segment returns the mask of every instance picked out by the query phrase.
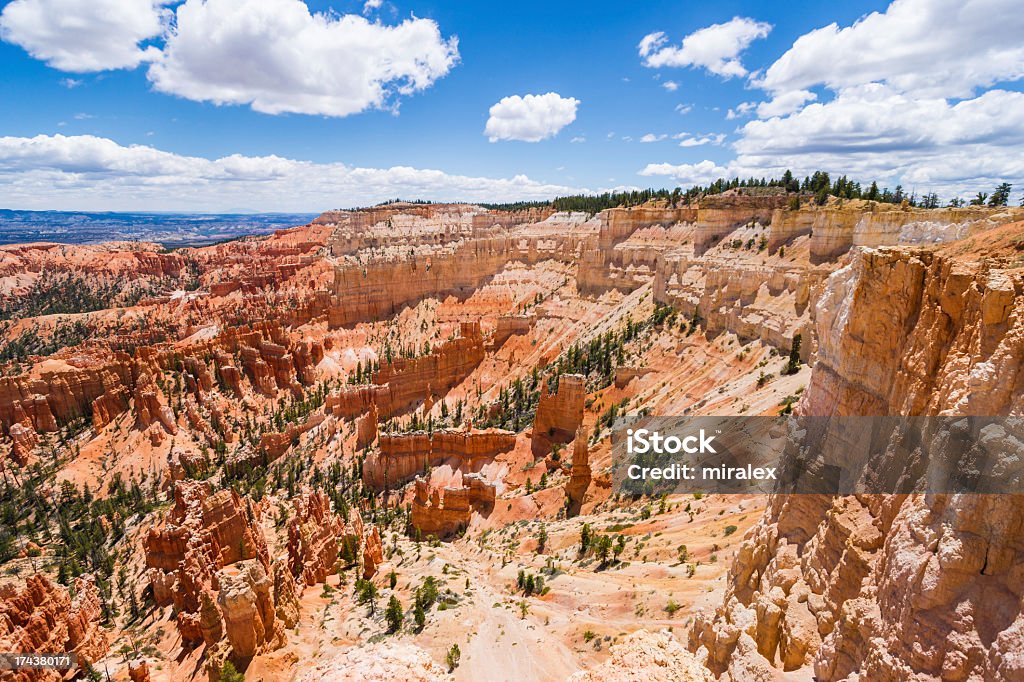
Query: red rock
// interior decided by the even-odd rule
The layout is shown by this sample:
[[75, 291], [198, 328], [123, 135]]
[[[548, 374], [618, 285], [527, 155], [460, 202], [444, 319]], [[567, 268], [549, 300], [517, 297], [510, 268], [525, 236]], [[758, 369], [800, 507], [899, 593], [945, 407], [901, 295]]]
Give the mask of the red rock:
[[432, 467], [447, 464], [466, 473], [479, 471], [483, 465], [492, 461], [500, 453], [509, 451], [515, 447], [516, 433], [499, 429], [465, 431], [447, 430], [436, 431], [431, 435], [424, 433], [384, 434], [379, 437], [380, 452], [368, 455], [363, 466], [363, 482], [375, 490], [399, 487]]
[[[0, 650], [11, 652], [67, 652], [76, 654], [83, 662], [95, 662], [106, 654], [109, 644], [104, 630], [100, 627], [101, 609], [98, 591], [92, 576], [83, 576], [75, 580], [73, 587], [76, 595], [72, 598], [67, 588], [51, 583], [44, 575], [33, 575], [28, 578], [22, 590], [11, 584], [0, 587]], [[12, 679], [25, 680], [47, 679], [29, 673]]]
[[571, 515], [575, 515], [579, 513], [583, 503], [586, 492], [592, 480], [591, 468], [589, 464], [589, 456], [586, 429], [581, 426], [578, 430], [574, 440], [571, 472], [570, 479], [566, 485], [566, 494], [568, 498], [568, 508]]
[[566, 444], [572, 441], [582, 422], [586, 393], [585, 378], [579, 375], [561, 375], [558, 380], [558, 390], [553, 394], [548, 391], [546, 381], [542, 385], [531, 437], [531, 447], [535, 457], [549, 456], [553, 444]]
[[203, 592], [219, 590], [216, 571], [239, 561], [254, 559], [268, 570], [270, 564], [266, 541], [256, 520], [254, 507], [232, 490], [222, 490], [213, 495], [208, 482], [181, 481], [174, 484], [175, 504], [164, 522], [150, 529], [144, 540], [146, 562], [155, 600], [165, 604], [168, 594], [179, 612], [178, 622], [184, 639], [194, 642], [203, 640], [200, 615]]
[[306, 490], [293, 500], [294, 513], [288, 524], [288, 549], [289, 565], [293, 576], [308, 586], [323, 582], [329, 574], [333, 573], [338, 557], [338, 539], [343, 533], [343, 524], [341, 518], [330, 510], [330, 499], [323, 493]]
[[137, 659], [129, 662], [128, 667], [129, 679], [133, 682], [150, 682], [150, 675], [147, 662], [143, 659]]
[[364, 536], [363, 549], [363, 575], [364, 579], [368, 579], [374, 576], [383, 560], [383, 549], [381, 539], [378, 530], [376, 526], [372, 526], [369, 532]]

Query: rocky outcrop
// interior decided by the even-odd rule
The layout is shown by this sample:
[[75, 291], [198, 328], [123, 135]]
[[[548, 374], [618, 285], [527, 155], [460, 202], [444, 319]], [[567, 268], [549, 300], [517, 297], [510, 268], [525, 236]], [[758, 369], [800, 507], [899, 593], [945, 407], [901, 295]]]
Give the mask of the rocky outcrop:
[[97, 429], [101, 429], [129, 409], [129, 392], [125, 386], [118, 385], [110, 388], [94, 400], [91, 405], [93, 426]]
[[260, 351], [255, 348], [244, 346], [241, 349], [241, 366], [255, 389], [263, 395], [272, 397], [276, 395], [278, 386], [273, 368], [261, 357]]
[[497, 490], [495, 484], [486, 480], [479, 474], [467, 474], [462, 476], [462, 486], [444, 486], [440, 488], [432, 488], [428, 480], [420, 477], [415, 480], [415, 493], [412, 505], [412, 524], [422, 537], [434, 536], [440, 538], [451, 536], [467, 528], [475, 511], [486, 515], [493, 509]]
[[116, 391], [121, 385], [133, 386], [131, 360], [129, 356], [120, 353], [104, 362], [88, 362], [89, 366], [80, 368], [69, 366], [65, 369], [42, 372], [38, 377], [27, 375], [0, 378], [0, 424], [9, 428], [10, 424], [23, 422], [26, 417], [36, 432], [52, 432], [58, 429], [59, 425], [76, 418], [87, 416], [94, 401], [108, 391]]
[[700, 199], [693, 236], [695, 253], [699, 256], [718, 243], [727, 235], [739, 227], [750, 224], [770, 225], [775, 210], [786, 206], [788, 199], [785, 189], [769, 187], [767, 188], [738, 188], [716, 195], [709, 195]]
[[590, 465], [586, 429], [581, 426], [578, 430], [574, 440], [570, 479], [566, 485], [567, 507], [570, 516], [579, 514], [587, 490], [592, 480], [592, 474]]
[[[689, 639], [690, 649], [706, 656], [710, 670], [740, 680], [734, 670], [760, 669], [809, 670], [820, 680], [863, 679], [890, 681], [910, 679], [1015, 679], [1024, 675], [1020, 576], [1024, 570], [1024, 550], [1019, 529], [1024, 526], [1024, 504], [1020, 496], [963, 494], [827, 496], [775, 494], [761, 520], [744, 539], [731, 566], [724, 603], [714, 615], [698, 616]], [[1019, 367], [1024, 353], [1024, 279], [1019, 269], [1001, 269], [993, 263], [970, 263], [941, 252], [901, 249], [864, 251], [829, 278], [815, 307], [819, 346], [810, 384], [797, 410], [806, 415], [968, 415], [1020, 414], [1024, 409], [1024, 384]], [[943, 453], [955, 462], [962, 452]]]
[[331, 226], [334, 230], [328, 246], [334, 256], [342, 256], [370, 248], [379, 248], [385, 245], [412, 247], [423, 245], [443, 245], [475, 234], [479, 231], [501, 223], [500, 212], [486, 211], [480, 207], [463, 204], [418, 204], [398, 202], [390, 204], [350, 211], [328, 211], [313, 222]]
[[223, 363], [218, 366], [218, 374], [226, 388], [233, 393], [238, 396], [242, 395], [241, 374], [237, 367], [230, 363], [230, 355], [224, 354], [218, 357], [218, 361]]
[[257, 560], [244, 560], [218, 571], [219, 590], [217, 600], [224, 622], [225, 635], [234, 655], [242, 659], [248, 659], [262, 651], [275, 648], [284, 641], [283, 625], [277, 622], [275, 606], [272, 597], [272, 582], [263, 564]]
[[[9, 437], [11, 425], [20, 424], [38, 433], [55, 431], [75, 419], [88, 418], [95, 429], [102, 429], [131, 407], [135, 411], [137, 428], [146, 429], [158, 422], [163, 433], [174, 434], [177, 429], [175, 414], [165, 402], [157, 380], [167, 371], [181, 371], [186, 389], [199, 399], [219, 382], [238, 396], [243, 395], [242, 377], [235, 364], [236, 352], [253, 387], [264, 395], [275, 396], [279, 386], [301, 394], [301, 383], [311, 383], [315, 375], [313, 363], [322, 357], [322, 345], [312, 342], [290, 344], [279, 322], [264, 322], [223, 331], [212, 338], [203, 338], [176, 348], [145, 346], [138, 348], [135, 357], [119, 351], [92, 351], [53, 362], [54, 369], [0, 378], [0, 427]], [[204, 358], [213, 358], [217, 373], [211, 372]], [[16, 429], [16, 434], [25, 440], [24, 429]], [[301, 356], [300, 367], [295, 364], [295, 352]]]
[[552, 394], [548, 389], [547, 381], [542, 384], [541, 391], [531, 436], [531, 447], [535, 458], [551, 454], [553, 444], [566, 444], [572, 441], [582, 423], [586, 392], [585, 378], [579, 375], [565, 374], [558, 377], [558, 389]]
[[329, 499], [325, 493], [306, 490], [293, 500], [294, 512], [288, 526], [288, 553], [289, 565], [293, 576], [308, 586], [323, 582], [330, 573], [334, 572], [338, 556], [338, 539], [344, 530], [341, 518], [331, 511]]
[[581, 291], [592, 293], [613, 289], [631, 291], [652, 278], [659, 254], [680, 244], [690, 235], [690, 229], [672, 230], [673, 226], [694, 223], [699, 215], [696, 207], [671, 208], [638, 206], [635, 207], [610, 209], [599, 213], [599, 234], [588, 238], [578, 263], [577, 284]]
[[536, 323], [536, 315], [502, 315], [497, 318], [495, 330], [489, 341], [490, 348], [498, 348], [514, 335], [524, 335], [529, 333]]
[[[144, 540], [145, 558], [154, 598], [158, 605], [174, 604], [178, 613], [177, 622], [182, 638], [189, 642], [205, 641], [209, 645], [219, 630], [217, 613], [213, 610], [214, 596], [221, 589], [220, 570], [241, 561], [253, 561], [261, 566], [264, 574], [271, 569], [266, 541], [256, 519], [256, 509], [233, 490], [222, 490], [214, 494], [208, 482], [182, 481], [176, 483], [174, 489], [175, 505], [161, 523], [150, 529]], [[219, 617], [226, 620], [229, 615], [221, 613]]]
[[370, 530], [364, 535], [362, 562], [364, 579], [369, 579], [373, 577], [384, 560], [383, 551], [383, 546], [379, 532], [376, 526], [371, 526]]
[[[43, 574], [29, 576], [22, 588], [9, 583], [0, 588], [0, 649], [6, 652], [66, 652], [76, 654], [82, 663], [96, 662], [106, 654], [109, 647], [106, 633], [100, 626], [102, 611], [98, 590], [92, 576], [84, 576], [76, 579], [70, 591], [62, 585], [52, 583]], [[47, 676], [46, 672], [23, 669], [4, 678], [27, 682], [35, 680], [60, 679]]]
[[947, 242], [962, 239], [970, 233], [1024, 217], [1024, 212], [1019, 209], [976, 207], [933, 209], [924, 209], [865, 201], [834, 202], [813, 210], [814, 217], [810, 232], [811, 236], [810, 246], [812, 263], [833, 260], [854, 246], [876, 247], [900, 244], [921, 244]]
[[145, 429], [157, 421], [168, 434], [177, 434], [177, 425], [171, 408], [164, 403], [162, 394], [154, 382], [151, 374], [145, 373], [138, 378], [133, 394], [134, 407], [137, 417], [137, 424], [141, 429]]
[[9, 432], [11, 443], [11, 447], [10, 451], [12, 459], [20, 466], [25, 466], [28, 462], [39, 441], [38, 435], [33, 428], [22, 423], [16, 423], [10, 426]]
[[425, 400], [441, 398], [453, 387], [465, 379], [479, 364], [486, 354], [478, 321], [461, 324], [460, 336], [436, 347], [428, 354], [412, 358], [397, 358], [381, 367], [374, 375], [370, 385], [346, 386], [328, 396], [325, 411], [346, 419], [354, 419], [368, 413], [372, 405], [381, 419], [388, 419], [414, 408]]
[[128, 662], [128, 671], [130, 682], [150, 682], [150, 674], [147, 662], [143, 659], [137, 659]]
[[[678, 641], [667, 632], [652, 633], [643, 630], [632, 633], [611, 647], [611, 658], [591, 670], [575, 673], [566, 682], [714, 682], [715, 678], [701, 665], [702, 661], [684, 648]], [[754, 676], [747, 680], [757, 680]]]
[[316, 372], [315, 368], [324, 358], [324, 348], [322, 343], [318, 341], [305, 341], [296, 345], [291, 352], [296, 376], [303, 385], [312, 385], [315, 381]]
[[431, 253], [372, 262], [362, 266], [344, 266], [336, 269], [327, 320], [332, 328], [348, 326], [362, 321], [384, 319], [393, 315], [404, 306], [413, 304], [429, 296], [454, 295], [467, 295], [500, 270], [510, 259], [512, 249], [505, 237], [471, 240], [445, 251], [435, 251]]
[[[785, 262], [759, 263], [739, 261], [734, 257], [710, 257], [694, 258], [679, 254], [663, 258], [659, 264], [654, 283], [654, 297], [656, 301], [669, 305], [687, 317], [699, 316], [705, 330], [712, 335], [729, 331], [745, 341], [759, 341], [788, 353], [795, 335], [799, 333], [810, 339], [810, 303], [828, 274], [828, 270], [816, 270], [803, 265]], [[802, 351], [806, 354], [810, 347], [809, 343]]]
[[128, 671], [130, 682], [150, 682], [150, 674], [147, 662], [143, 659], [137, 659], [128, 662]]
[[273, 598], [275, 606], [276, 619], [287, 629], [293, 628], [298, 623], [300, 614], [300, 607], [296, 585], [296, 581], [283, 558], [279, 558], [272, 563], [273, 593]]
[[378, 420], [379, 418], [375, 403], [370, 403], [367, 413], [356, 419], [356, 445], [357, 449], [362, 449], [371, 445], [377, 440], [378, 434]]
[[382, 434], [379, 439], [380, 453], [369, 453], [363, 465], [363, 483], [375, 490], [399, 487], [433, 467], [448, 464], [452, 469], [468, 473], [477, 472], [499, 454], [514, 449], [516, 440], [515, 433], [499, 429], [465, 431], [443, 430], [428, 434], [424, 432], [397, 434]]
[[[261, 436], [256, 452], [258, 456], [254, 462], [269, 463], [277, 460], [294, 444], [298, 442], [299, 437], [324, 423], [326, 416], [322, 413], [314, 413], [300, 424], [289, 424], [283, 432], [269, 432]], [[244, 459], [237, 462], [242, 463]]]
[[614, 377], [614, 384], [616, 388], [621, 389], [625, 388], [631, 381], [639, 377], [643, 377], [655, 370], [650, 368], [627, 366], [620, 366], [615, 368]]

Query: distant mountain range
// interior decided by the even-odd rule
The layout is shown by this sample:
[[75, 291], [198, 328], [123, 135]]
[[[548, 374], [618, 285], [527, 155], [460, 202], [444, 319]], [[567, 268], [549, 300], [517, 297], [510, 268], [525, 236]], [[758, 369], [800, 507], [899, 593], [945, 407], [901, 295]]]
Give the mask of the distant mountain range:
[[309, 223], [318, 214], [261, 213], [199, 214], [36, 211], [0, 209], [0, 245], [43, 241], [78, 244], [120, 240], [157, 242], [168, 247], [204, 245], [254, 234], [266, 234], [275, 230]]

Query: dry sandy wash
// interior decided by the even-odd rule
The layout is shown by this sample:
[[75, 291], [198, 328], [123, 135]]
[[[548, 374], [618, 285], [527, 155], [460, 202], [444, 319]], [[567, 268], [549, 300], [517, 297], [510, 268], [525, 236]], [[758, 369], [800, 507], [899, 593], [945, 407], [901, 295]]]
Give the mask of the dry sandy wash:
[[[1024, 680], [1024, 498], [1012, 496], [619, 495], [611, 485], [611, 426], [618, 415], [1024, 415], [1024, 214], [1018, 209], [931, 209], [840, 200], [794, 208], [784, 190], [735, 190], [677, 208], [655, 203], [588, 214], [493, 211], [470, 205], [399, 204], [325, 214], [311, 224], [263, 237], [170, 252], [149, 244], [0, 247], [2, 480], [0, 554], [0, 651], [74, 651], [84, 668], [118, 680], [264, 680], [909, 680]], [[58, 680], [53, 671], [2, 672], [4, 680]]]

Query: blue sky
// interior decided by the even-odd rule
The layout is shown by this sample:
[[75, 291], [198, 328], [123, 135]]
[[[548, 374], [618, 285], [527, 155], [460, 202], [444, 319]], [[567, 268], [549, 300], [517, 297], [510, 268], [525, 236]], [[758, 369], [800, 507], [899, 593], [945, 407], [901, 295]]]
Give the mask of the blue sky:
[[[770, 174], [783, 167], [806, 173], [817, 168], [952, 195], [987, 189], [997, 180], [1024, 180], [1020, 145], [1024, 144], [1022, 109], [1022, 20], [1014, 2], [925, 0], [864, 3], [652, 2], [380, 3], [259, 0], [264, 22], [213, 51], [204, 47], [213, 30], [244, 25], [255, 0], [14, 0], [0, 12], [0, 207], [141, 210], [309, 210], [370, 203], [393, 196], [497, 201], [617, 187], [676, 186], [709, 181], [721, 174]], [[505, 98], [551, 94], [551, 112], [535, 112], [541, 99], [509, 103], [499, 140], [484, 132], [495, 105]], [[412, 60], [403, 75], [423, 80], [411, 93], [379, 74], [395, 59]], [[279, 11], [301, 31], [318, 23], [324, 43], [296, 39], [273, 14]], [[53, 19], [57, 14], [97, 22], [91, 39]], [[417, 34], [406, 39], [372, 29], [404, 24]], [[701, 46], [679, 52], [685, 38], [710, 27]], [[359, 100], [375, 82], [388, 94], [375, 103]], [[182, 20], [183, 4], [199, 12], [190, 24]], [[128, 17], [120, 27], [102, 21], [110, 14]], [[645, 56], [639, 43], [662, 32]], [[376, 66], [355, 64], [380, 50]], [[344, 42], [368, 41], [363, 48], [337, 48]], [[297, 108], [306, 112], [267, 113], [268, 108]], [[544, 139], [523, 142], [526, 128]], [[731, 42], [746, 29], [758, 37]], [[990, 21], [1001, 5], [1006, 11], [1001, 22]], [[907, 55], [903, 41], [921, 45]], [[714, 67], [715, 54], [732, 65]]]

